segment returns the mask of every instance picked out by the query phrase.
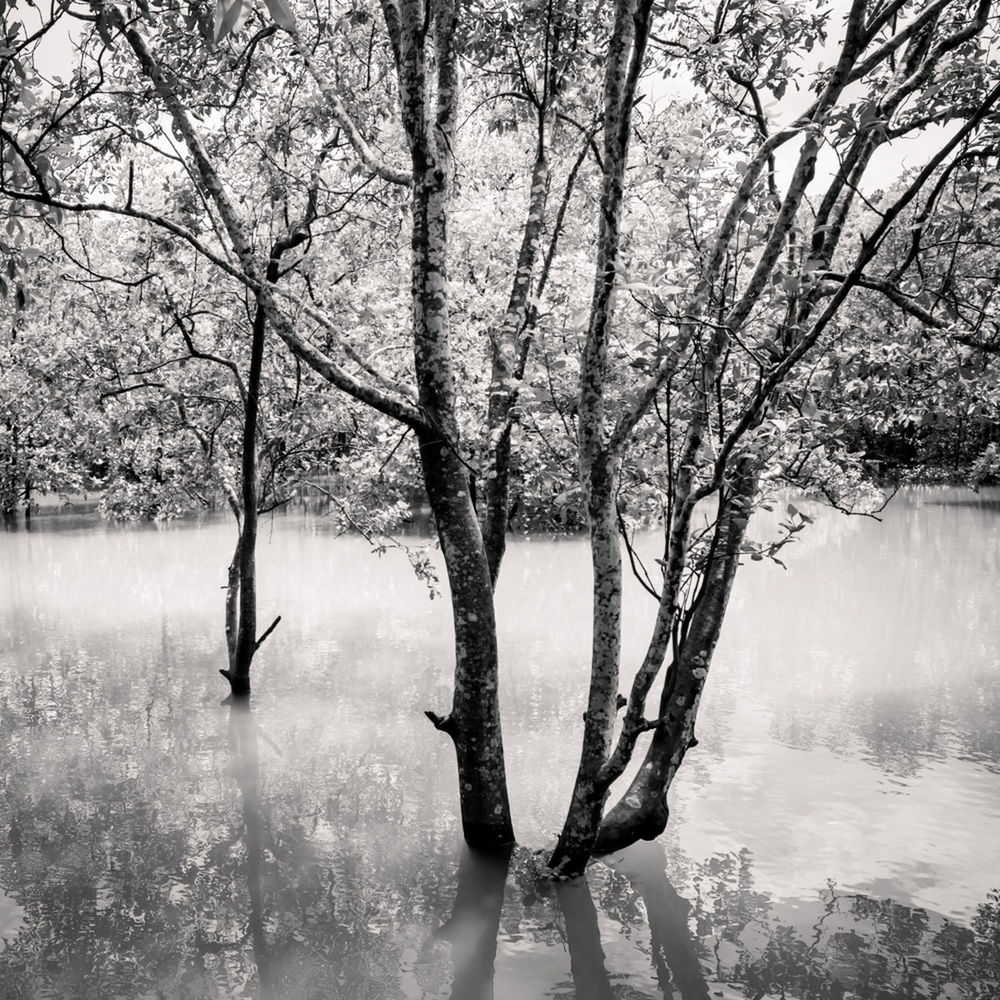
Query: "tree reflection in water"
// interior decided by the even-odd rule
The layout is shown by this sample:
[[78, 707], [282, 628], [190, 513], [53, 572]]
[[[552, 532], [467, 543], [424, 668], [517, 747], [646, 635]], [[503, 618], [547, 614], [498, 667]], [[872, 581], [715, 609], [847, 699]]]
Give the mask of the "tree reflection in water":
[[969, 927], [921, 909], [828, 886], [812, 900], [776, 900], [756, 888], [750, 852], [669, 863], [661, 843], [642, 844], [591, 868], [585, 880], [554, 884], [540, 881], [526, 849], [496, 859], [456, 850], [454, 834], [406, 796], [397, 776], [377, 755], [319, 765], [279, 754], [246, 705], [183, 715], [145, 691], [140, 704], [126, 687], [117, 699], [97, 700], [85, 674], [57, 668], [40, 677], [9, 678], [0, 685], [0, 752], [5, 760], [0, 819], [8, 835], [0, 845], [0, 891], [6, 894], [7, 941], [0, 953], [0, 997], [6, 1000], [53, 997], [104, 1000], [199, 1000], [248, 996], [269, 1000], [442, 1000], [532, 1000], [536, 997], [693, 1000], [787, 998], [812, 1000], [995, 1000], [1000, 994], [1000, 896], [994, 892], [980, 904]]
[[241, 795], [246, 861], [246, 874], [249, 904], [249, 930], [260, 987], [259, 994], [260, 1000], [271, 1000], [273, 993], [273, 979], [264, 930], [264, 917], [262, 883], [263, 849], [263, 826], [261, 818], [258, 733], [248, 697], [229, 696], [229, 741], [235, 775]]
[[494, 966], [497, 948], [497, 939], [511, 857], [510, 850], [494, 855], [463, 847], [458, 873], [458, 882], [451, 917], [433, 934], [433, 940], [450, 943], [453, 967], [452, 1000], [491, 1000], [494, 996]]

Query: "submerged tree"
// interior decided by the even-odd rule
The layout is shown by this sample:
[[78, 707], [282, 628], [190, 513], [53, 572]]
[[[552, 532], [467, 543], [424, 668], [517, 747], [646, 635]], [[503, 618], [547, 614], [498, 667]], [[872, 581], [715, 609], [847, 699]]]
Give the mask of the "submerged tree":
[[[752, 509], [787, 470], [802, 484], [828, 481], [850, 458], [824, 435], [813, 366], [847, 330], [844, 305], [857, 287], [892, 296], [891, 282], [873, 276], [889, 236], [955, 159], [973, 152], [992, 164], [997, 72], [983, 39], [991, 28], [992, 4], [939, 0], [850, 3], [830, 68], [806, 75], [801, 61], [840, 21], [839, 13], [768, 1], [713, 5], [622, 0], [611, 8], [549, 1], [520, 9], [440, 0], [385, 0], [378, 10], [359, 4], [327, 14], [270, 0], [265, 14], [247, 0], [219, 4], [214, 21], [204, 5], [66, 8], [79, 23], [79, 57], [70, 80], [45, 84], [8, 64], [4, 72], [1, 189], [13, 214], [36, 213], [58, 228], [67, 213], [106, 212], [150, 221], [244, 289], [253, 306], [252, 359], [269, 329], [321, 377], [413, 438], [449, 579], [455, 635], [454, 698], [448, 714], [426, 713], [455, 742], [464, 832], [473, 847], [499, 848], [513, 840], [499, 719], [499, 668], [493, 599], [514, 499], [525, 490], [578, 499], [589, 525], [594, 567], [591, 672], [579, 772], [552, 868], [577, 873], [591, 854], [659, 834], [667, 819], [665, 794], [693, 738], [696, 711], [740, 558], [773, 556], [806, 522], [793, 507], [778, 540], [755, 548], [744, 534]], [[647, 653], [625, 698], [619, 694], [623, 535], [625, 549], [658, 606]], [[940, 124], [927, 163], [888, 201], [874, 206], [863, 193], [876, 154], [892, 142]], [[665, 541], [659, 572], [643, 572], [629, 533], [648, 514], [663, 514]], [[141, 152], [165, 164], [182, 197], [164, 206], [153, 184], [136, 185], [129, 165]], [[608, 793], [651, 731], [642, 766], [620, 803], [605, 817]], [[657, 109], [654, 95], [672, 73], [701, 96], [683, 106]], [[519, 218], [483, 209], [512, 186], [520, 190]], [[781, 112], [796, 79], [809, 85], [808, 107]], [[533, 449], [553, 456], [544, 476], [535, 476]], [[656, 711], [645, 705], [663, 676]]]
[[[810, 19], [797, 9], [754, 4], [732, 10], [721, 4], [702, 27], [693, 8], [675, 12], [664, 43], [652, 31], [653, 4], [619, 2], [604, 84], [604, 173], [596, 279], [582, 361], [579, 411], [580, 479], [588, 509], [594, 569], [594, 638], [582, 757], [570, 809], [551, 863], [558, 872], [578, 872], [594, 850], [606, 852], [661, 833], [667, 821], [666, 792], [694, 738], [696, 713], [762, 479], [779, 474], [818, 413], [805, 364], [832, 343], [848, 293], [861, 285], [893, 295], [892, 282], [874, 280], [869, 270], [906, 209], [960, 157], [996, 158], [992, 130], [1000, 89], [985, 41], [992, 6], [942, 3], [874, 5], [858, 0], [850, 5], [834, 66], [813, 76], [813, 102], [789, 124], [776, 126], [765, 113], [760, 93], [784, 94], [796, 48], [810, 48], [823, 34], [825, 18]], [[694, 217], [689, 248], [662, 244], [667, 266], [651, 279], [631, 273], [623, 283], [629, 254], [622, 235], [629, 142], [642, 71], [651, 37], [675, 58], [683, 59], [717, 106], [747, 118], [746, 158], [722, 181], [709, 167], [689, 181], [686, 214]], [[618, 692], [622, 588], [618, 526], [622, 466], [644, 418], [662, 405], [666, 464], [663, 482], [665, 537], [661, 582], [646, 582], [659, 603], [653, 633], [626, 700]], [[859, 193], [876, 153], [892, 141], [943, 122], [954, 123], [926, 163], [893, 199], [875, 209]], [[648, 378], [621, 391], [616, 382], [614, 339], [626, 319], [615, 307], [615, 293], [628, 290], [640, 301], [656, 339], [638, 367]], [[641, 733], [654, 732], [640, 767], [620, 802], [604, 817], [605, 797], [631, 760]], [[670, 661], [653, 719], [646, 719], [646, 700], [669, 654]], [[790, 143], [800, 144], [783, 178], [775, 156]], [[816, 168], [823, 147], [837, 155], [829, 176]], [[699, 195], [724, 196], [721, 215], [695, 200]], [[786, 538], [802, 529], [802, 516], [790, 506]], [[613, 740], [618, 709], [626, 709], [617, 740]], [[715, 506], [699, 525], [700, 504]]]
[[[246, 284], [258, 304], [255, 334], [267, 323], [324, 379], [414, 432], [451, 586], [456, 638], [455, 694], [452, 709], [445, 717], [427, 713], [453, 739], [457, 750], [464, 826], [469, 843], [490, 847], [512, 841], [499, 726], [496, 633], [492, 597], [506, 534], [509, 438], [518, 381], [530, 339], [530, 279], [538, 261], [547, 189], [547, 152], [559, 86], [576, 44], [571, 26], [561, 28], [571, 55], [558, 58], [557, 31], [531, 44], [543, 78], [538, 93], [516, 45], [507, 47], [502, 72], [537, 111], [532, 187], [508, 304], [493, 332], [494, 372], [487, 411], [487, 463], [481, 487], [470, 476], [469, 449], [463, 442], [449, 300], [447, 219], [453, 192], [460, 28], [456, 10], [442, 3], [429, 10], [385, 8], [386, 34], [354, 76], [378, 81], [376, 100], [395, 88], [402, 108], [393, 135], [408, 150], [409, 168], [390, 167], [353, 119], [361, 114], [375, 127], [378, 105], [348, 108], [329, 75], [358, 36], [369, 34], [367, 13], [341, 20], [339, 37], [320, 22], [299, 29], [287, 8], [275, 7], [284, 36], [259, 23], [249, 41], [212, 51], [188, 30], [205, 19], [203, 11], [162, 11], [132, 20], [119, 7], [99, 6], [76, 81], [84, 97], [71, 100], [62, 91], [42, 113], [23, 115], [25, 88], [10, 74], [3, 136], [8, 157], [3, 187], [19, 204], [35, 204], [43, 214], [105, 210], [153, 221], [200, 252], [228, 276]], [[409, 192], [411, 221], [410, 321], [413, 364], [390, 376], [375, 366], [373, 345], [341, 334], [345, 308], [323, 299], [350, 271], [335, 277], [335, 258], [303, 270], [294, 293], [282, 295], [275, 285], [275, 257], [257, 253], [263, 227], [306, 252], [319, 237], [315, 204], [321, 193], [326, 206], [359, 168], [383, 217], [390, 220], [404, 205], [394, 188]], [[123, 202], [93, 200], [89, 157], [146, 146], [162, 153], [170, 141], [159, 118], [137, 121], [139, 94], [149, 85], [186, 150], [193, 197], [185, 214], [149, 210], [147, 192], [134, 188], [131, 173]], [[226, 126], [242, 125], [280, 169], [267, 190], [254, 189], [253, 178], [225, 168], [233, 153], [225, 138], [197, 121], [226, 105]], [[276, 124], [260, 113], [267, 88], [283, 90], [292, 102], [292, 115]], [[71, 121], [99, 140], [66, 150], [60, 135]], [[366, 313], [367, 334], [385, 309], [373, 300], [369, 306], [346, 301], [350, 314]], [[236, 4], [216, 27], [219, 35], [242, 25], [248, 10]], [[133, 125], [125, 130], [106, 126], [108, 104]], [[72, 181], [82, 197], [70, 198], [59, 186]], [[482, 522], [475, 507], [481, 491], [485, 495]], [[260, 215], [243, 209], [250, 197]], [[537, 24], [517, 26], [524, 37]], [[105, 72], [118, 86], [103, 87]]]

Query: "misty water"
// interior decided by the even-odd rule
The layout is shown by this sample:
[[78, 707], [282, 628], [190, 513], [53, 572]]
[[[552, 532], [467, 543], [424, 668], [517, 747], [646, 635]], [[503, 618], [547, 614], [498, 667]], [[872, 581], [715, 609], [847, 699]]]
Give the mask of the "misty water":
[[[1000, 968], [1000, 498], [943, 488], [900, 494], [879, 523], [807, 507], [817, 520], [780, 566], [751, 562], [741, 570], [703, 703], [697, 739], [671, 794], [671, 824], [661, 839], [594, 864], [583, 883], [553, 884], [537, 878], [533, 852], [551, 843], [564, 815], [578, 754], [589, 644], [588, 552], [582, 539], [512, 540], [497, 597], [503, 659], [502, 694], [510, 789], [519, 844], [510, 859], [479, 859], [460, 850], [454, 756], [421, 712], [447, 710], [452, 656], [448, 607], [428, 594], [399, 551], [379, 556], [320, 516], [290, 513], [261, 526], [259, 619], [284, 618], [258, 655], [251, 712], [223, 706], [222, 584], [235, 533], [228, 522], [115, 527], [76, 514], [43, 517], [0, 534], [0, 938], [0, 998], [436, 998], [541, 998], [932, 998], [996, 1000]], [[632, 588], [624, 663], [638, 663], [653, 604]]]

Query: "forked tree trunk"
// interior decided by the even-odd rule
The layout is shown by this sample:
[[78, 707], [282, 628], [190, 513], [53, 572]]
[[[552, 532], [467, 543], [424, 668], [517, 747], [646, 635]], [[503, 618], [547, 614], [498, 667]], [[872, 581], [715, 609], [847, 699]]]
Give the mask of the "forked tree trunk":
[[740, 462], [738, 479], [719, 520], [715, 545], [702, 592], [691, 615], [688, 631], [682, 642], [677, 660], [668, 671], [660, 701], [657, 726], [641, 766], [625, 794], [603, 820], [593, 850], [593, 854], [606, 854], [623, 848], [641, 839], [652, 840], [665, 829], [668, 817], [667, 793], [688, 749], [695, 745], [695, 724], [698, 706], [721, 629], [734, 580], [758, 479], [751, 458]]

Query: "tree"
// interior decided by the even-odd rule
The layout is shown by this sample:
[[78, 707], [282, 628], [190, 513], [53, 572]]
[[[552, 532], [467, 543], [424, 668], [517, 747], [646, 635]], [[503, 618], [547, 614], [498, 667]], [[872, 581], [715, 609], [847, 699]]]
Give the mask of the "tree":
[[[515, 491], [538, 482], [568, 509], [578, 500], [590, 530], [595, 575], [592, 665], [579, 772], [552, 868], [576, 874], [592, 853], [658, 834], [666, 821], [666, 791], [693, 739], [697, 707], [740, 558], [773, 556], [807, 521], [792, 507], [782, 537], [762, 551], [744, 540], [749, 515], [789, 464], [805, 482], [835, 476], [847, 450], [824, 443], [811, 376], [842, 325], [849, 293], [873, 283], [869, 272], [910, 207], [961, 155], [994, 156], [989, 130], [1000, 94], [985, 42], [993, 6], [945, 0], [850, 3], [833, 67], [809, 74], [810, 104], [787, 121], [764, 108], [805, 73], [800, 62], [839, 18], [803, 4], [677, 4], [662, 12], [648, 0], [620, 0], [610, 11], [549, 1], [518, 11], [432, 0], [351, 7], [332, 20], [270, 0], [266, 17], [245, 0], [221, 4], [214, 25], [205, 8], [130, 10], [94, 4], [71, 83], [38, 99], [16, 71], [5, 74], [1, 189], [17, 212], [37, 212], [58, 227], [64, 214], [99, 211], [150, 221], [246, 289], [255, 304], [253, 344], [269, 329], [322, 378], [413, 436], [450, 583], [456, 649], [452, 711], [428, 716], [456, 744], [464, 833], [473, 847], [500, 848], [512, 840], [498, 702], [499, 671], [493, 601]], [[476, 198], [464, 152], [482, 175], [491, 150], [524, 185], [523, 214], [483, 276], [456, 266], [456, 214]], [[651, 642], [626, 699], [619, 695], [622, 537], [658, 608]], [[942, 124], [932, 156], [887, 203], [872, 211], [860, 193], [877, 152], [902, 137]], [[659, 506], [666, 526], [661, 574], [643, 574], [628, 540], [637, 520]], [[185, 196], [166, 207], [132, 177], [139, 148], [155, 153]], [[673, 71], [701, 93], [688, 107], [657, 112], [641, 91]], [[605, 817], [609, 791], [650, 731], [644, 762], [621, 802]], [[384, 259], [375, 267], [340, 266], [377, 248]], [[365, 207], [338, 229], [337, 205]], [[646, 701], [662, 673], [659, 707], [647, 714]], [[561, 199], [549, 204], [555, 165], [561, 170]], [[279, 285], [275, 260], [295, 251]], [[819, 159], [825, 148], [838, 160], [828, 174]], [[586, 235], [590, 210], [597, 215], [597, 239]], [[525, 444], [552, 452], [544, 465]], [[560, 478], [576, 458], [575, 485]], [[531, 141], [512, 148], [510, 130]], [[412, 364], [394, 354], [405, 341]]]
[[[106, 44], [120, 36], [118, 52], [108, 56], [109, 73], [137, 73], [153, 86], [190, 156], [195, 187], [211, 224], [204, 239], [189, 228], [134, 206], [132, 188], [119, 212], [161, 223], [252, 289], [263, 316], [300, 357], [335, 385], [410, 428], [418, 439], [426, 489], [436, 520], [451, 584], [456, 632], [456, 681], [452, 711], [444, 718], [430, 712], [434, 724], [451, 735], [457, 748], [464, 824], [469, 843], [494, 847], [512, 840], [497, 708], [497, 658], [492, 593], [506, 522], [505, 504], [493, 505], [492, 527], [480, 528], [458, 426], [447, 295], [447, 209], [451, 195], [452, 141], [458, 97], [456, 15], [446, 4], [434, 9], [426, 36], [414, 11], [386, 9], [390, 45], [379, 54], [394, 66], [402, 101], [401, 127], [409, 147], [411, 170], [403, 171], [384, 165], [354, 124], [337, 93], [323, 75], [315, 47], [309, 48], [287, 16], [283, 19], [290, 46], [316, 84], [326, 120], [333, 126], [317, 157], [308, 150], [307, 177], [317, 178], [326, 156], [344, 137], [367, 170], [383, 182], [412, 190], [412, 323], [415, 385], [410, 387], [383, 376], [346, 343], [334, 341], [328, 354], [306, 339], [274, 290], [268, 265], [255, 254], [253, 232], [221, 176], [213, 148], [204, 142], [193, 118], [189, 70], [164, 70], [139, 25], [111, 6], [97, 11], [95, 94], [99, 90]], [[100, 204], [67, 203], [38, 165], [38, 150], [57, 133], [68, 113], [57, 103], [28, 147], [5, 128], [6, 147], [11, 157], [7, 191], [54, 212], [98, 209]], [[190, 40], [177, 18], [167, 15], [156, 28], [181, 63], [190, 53]], [[504, 427], [513, 405], [498, 403], [493, 412], [502, 459], [486, 490], [491, 493], [505, 482]], [[514, 280], [508, 326], [528, 310], [527, 285]], [[538, 212], [529, 215], [522, 265], [528, 269], [537, 249]], [[307, 304], [303, 315], [335, 337], [338, 325]], [[309, 197], [305, 221], [288, 225], [288, 239], [310, 239]], [[544, 164], [546, 109], [541, 113], [539, 156]], [[136, 105], [136, 88], [124, 89], [126, 110]], [[264, 64], [269, 69], [288, 52], [285, 45]], [[536, 202], [547, 193], [544, 183], [533, 187]], [[260, 39], [256, 37], [245, 51], [247, 61]], [[246, 80], [240, 79], [235, 87], [238, 98]], [[210, 89], [207, 104], [219, 96]]]
[[[807, 386], [796, 386], [796, 370], [822, 347], [851, 289], [866, 283], [866, 272], [904, 210], [959, 157], [994, 153], [988, 128], [1000, 91], [980, 37], [990, 22], [990, 4], [980, 3], [970, 21], [963, 5], [932, 4], [872, 7], [860, 0], [851, 4], [836, 63], [814, 79], [815, 99], [793, 124], [774, 132], [762, 109], [760, 90], [784, 93], [789, 56], [796, 45], [812, 46], [819, 28], [790, 7], [776, 13], [765, 3], [731, 13], [723, 4], [695, 43], [668, 41], [667, 48], [691, 59], [692, 71], [721, 105], [743, 110], [756, 134], [749, 159], [740, 163], [725, 210], [687, 268], [693, 288], [676, 288], [670, 306], [650, 288], [674, 330], [646, 363], [649, 378], [607, 408], [614, 385], [612, 340], [631, 122], [650, 33], [651, 4], [619, 2], [604, 81], [604, 177], [596, 279], [582, 363], [579, 414], [580, 478], [588, 510], [594, 569], [594, 645], [581, 762], [568, 815], [551, 862], [555, 871], [577, 873], [593, 851], [610, 851], [661, 832], [667, 820], [666, 791], [694, 738], [696, 712], [744, 544], [745, 527], [769, 465], [782, 461], [786, 428], [769, 414], [785, 410], [808, 422], [817, 412]], [[665, 390], [667, 411], [682, 414], [665, 428], [677, 443], [668, 446], [663, 573], [653, 634], [627, 700], [618, 694], [622, 589], [616, 517], [622, 462], [637, 427]], [[873, 154], [891, 140], [945, 120], [957, 125], [892, 202], [872, 214], [858, 242], [843, 239]], [[602, 819], [609, 787], [625, 770], [642, 732], [654, 732], [638, 772], [616, 807]], [[783, 196], [778, 189], [774, 152], [794, 138], [802, 141]], [[654, 719], [645, 719], [646, 700], [669, 652], [671, 659]], [[771, 50], [762, 43], [764, 18], [776, 18], [787, 49]], [[821, 143], [835, 150], [840, 161], [831, 178], [816, 178]], [[697, 509], [712, 498], [717, 506], [704, 529], [693, 525]], [[618, 708], [626, 709], [616, 743], [612, 740]], [[804, 200], [811, 184], [820, 190], [814, 207]], [[802, 528], [793, 507], [787, 532]]]

